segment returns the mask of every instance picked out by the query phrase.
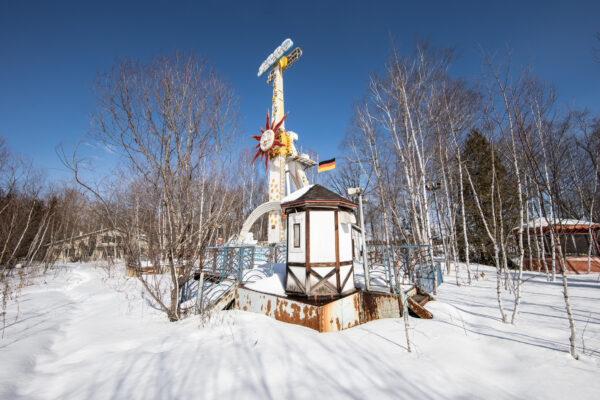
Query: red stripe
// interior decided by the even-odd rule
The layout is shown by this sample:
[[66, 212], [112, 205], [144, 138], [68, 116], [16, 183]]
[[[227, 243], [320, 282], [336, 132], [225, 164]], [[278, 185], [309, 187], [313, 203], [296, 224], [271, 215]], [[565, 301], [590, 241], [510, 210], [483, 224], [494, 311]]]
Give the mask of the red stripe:
[[319, 164], [319, 168], [324, 167], [331, 166], [331, 165], [335, 166], [335, 162], [330, 162], [332, 163], [323, 164]]

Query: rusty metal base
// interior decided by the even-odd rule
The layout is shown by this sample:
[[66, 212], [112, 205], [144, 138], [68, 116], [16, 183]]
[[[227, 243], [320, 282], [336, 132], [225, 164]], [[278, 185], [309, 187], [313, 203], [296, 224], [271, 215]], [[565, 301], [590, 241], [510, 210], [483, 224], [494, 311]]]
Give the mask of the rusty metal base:
[[310, 299], [293, 298], [264, 293], [245, 288], [240, 286], [235, 293], [235, 309], [263, 314], [284, 322], [300, 325], [314, 329], [320, 332], [335, 332], [377, 319], [386, 318], [397, 318], [402, 317], [401, 297], [397, 295], [378, 293], [368, 293], [361, 290], [337, 299], [326, 301], [319, 299], [318, 303], [311, 302]]

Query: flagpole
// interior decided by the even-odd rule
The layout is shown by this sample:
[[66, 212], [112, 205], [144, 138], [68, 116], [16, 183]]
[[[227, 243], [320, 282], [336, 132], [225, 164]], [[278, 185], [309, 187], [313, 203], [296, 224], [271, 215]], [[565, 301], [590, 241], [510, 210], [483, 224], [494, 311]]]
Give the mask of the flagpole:
[[319, 160], [319, 156], [317, 152], [317, 175], [315, 177], [315, 184], [318, 184], [318, 178], [319, 174], [318, 170]]

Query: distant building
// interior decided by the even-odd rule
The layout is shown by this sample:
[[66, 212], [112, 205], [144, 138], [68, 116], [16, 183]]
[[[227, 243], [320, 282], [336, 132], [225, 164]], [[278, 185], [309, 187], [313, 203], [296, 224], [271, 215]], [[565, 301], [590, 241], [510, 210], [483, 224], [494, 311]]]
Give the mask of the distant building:
[[[105, 228], [89, 233], [81, 233], [70, 238], [54, 242], [49, 244], [49, 251], [53, 259], [60, 262], [95, 261], [99, 260], [120, 259], [124, 258], [125, 254], [125, 246], [126, 234], [120, 230], [109, 228]], [[146, 240], [142, 238], [139, 241], [138, 245], [142, 254], [147, 254], [147, 245]]]
[[[560, 244], [560, 249], [565, 258], [565, 271], [572, 273], [588, 273], [588, 254], [590, 254], [589, 261], [590, 272], [600, 272], [600, 244], [599, 240], [600, 224], [592, 222], [569, 219], [556, 220], [549, 224], [545, 218], [538, 218], [525, 225], [523, 232], [523, 244], [528, 249], [528, 231], [531, 245], [524, 258], [524, 268], [530, 270], [545, 271], [546, 266], [550, 271], [552, 267], [552, 229], [555, 234], [556, 245]], [[556, 272], [560, 271], [560, 257], [559, 248], [556, 246]], [[513, 230], [518, 244], [518, 227]]]

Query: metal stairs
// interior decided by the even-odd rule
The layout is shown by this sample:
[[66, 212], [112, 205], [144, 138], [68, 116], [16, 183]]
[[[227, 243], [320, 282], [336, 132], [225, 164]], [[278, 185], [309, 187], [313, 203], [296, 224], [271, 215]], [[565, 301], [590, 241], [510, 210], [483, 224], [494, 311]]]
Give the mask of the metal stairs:
[[232, 246], [212, 247], [208, 249], [206, 257], [201, 268], [184, 284], [180, 298], [180, 306], [189, 313], [199, 314], [226, 309], [231, 305], [234, 299], [236, 289], [240, 284], [249, 283], [273, 275], [273, 263], [285, 261], [285, 246], [280, 245], [272, 246], [246, 246]]

